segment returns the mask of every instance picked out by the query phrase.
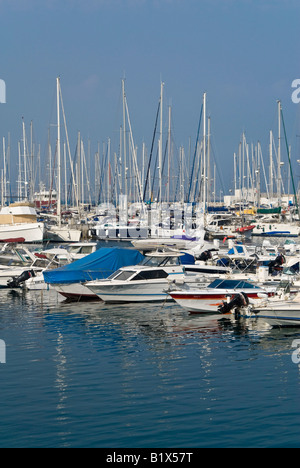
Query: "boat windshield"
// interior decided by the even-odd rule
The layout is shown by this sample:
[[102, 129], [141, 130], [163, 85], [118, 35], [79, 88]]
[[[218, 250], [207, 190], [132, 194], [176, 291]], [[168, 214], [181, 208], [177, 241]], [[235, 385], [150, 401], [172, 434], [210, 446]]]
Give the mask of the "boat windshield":
[[300, 272], [300, 262], [297, 262], [295, 263], [291, 265], [291, 264], [283, 269], [283, 274], [294, 275], [298, 275]]
[[134, 271], [130, 271], [118, 270], [116, 272], [111, 275], [106, 279], [111, 280], [117, 279], [119, 281], [125, 281], [131, 277], [134, 273]]
[[156, 267], [169, 266], [180, 265], [179, 257], [146, 257], [140, 264], [140, 265], [149, 267]]
[[259, 287], [253, 284], [243, 280], [224, 280], [218, 279], [211, 283], [208, 287], [208, 288], [215, 289], [260, 289]]
[[119, 275], [120, 275], [122, 271], [120, 270], [118, 270], [115, 272], [106, 279], [110, 280], [114, 279]]
[[152, 269], [147, 271], [142, 271], [135, 275], [131, 280], [132, 281], [142, 281], [151, 280], [164, 279], [168, 277], [169, 276], [168, 273], [163, 270]]
[[130, 271], [118, 270], [115, 274], [111, 275], [108, 279], [110, 280], [114, 279], [118, 281], [125, 281], [129, 279], [134, 273], [134, 271]]
[[299, 275], [299, 271], [295, 271], [293, 267], [287, 267], [283, 269], [282, 274], [293, 276]]

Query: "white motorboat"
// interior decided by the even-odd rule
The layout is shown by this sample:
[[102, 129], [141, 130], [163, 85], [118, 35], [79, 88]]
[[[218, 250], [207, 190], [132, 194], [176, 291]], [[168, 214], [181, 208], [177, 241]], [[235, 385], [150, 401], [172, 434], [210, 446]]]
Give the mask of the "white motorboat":
[[[185, 267], [179, 259], [183, 254], [176, 252], [153, 252], [147, 256], [146, 260], [142, 264], [130, 267], [121, 268], [113, 274], [108, 279], [95, 281], [84, 283], [88, 288], [105, 302], [115, 303], [138, 302], [151, 302], [169, 300], [173, 300], [166, 291], [169, 283], [171, 281], [185, 278]], [[190, 276], [194, 265], [188, 265]], [[193, 275], [190, 280], [193, 281]]]
[[265, 222], [260, 222], [255, 225], [255, 227], [252, 232], [252, 236], [267, 237], [282, 237], [286, 238], [293, 237], [298, 238], [300, 234], [300, 226], [296, 223], [281, 223], [271, 222], [263, 223]]
[[262, 319], [272, 326], [300, 326], [300, 293], [293, 298], [284, 299], [280, 298], [268, 298], [266, 297], [256, 301], [251, 301], [251, 304], [248, 310], [244, 309], [244, 314], [249, 317]]
[[252, 282], [241, 279], [217, 279], [205, 288], [197, 289], [187, 285], [183, 288], [170, 288], [169, 293], [172, 298], [182, 307], [190, 313], [216, 313], [224, 303], [230, 301], [239, 293], [246, 293], [248, 297], [253, 299], [258, 298], [260, 294], [266, 294], [271, 297], [275, 295], [277, 288], [273, 286], [271, 287], [263, 287]]
[[45, 261], [29, 253], [31, 259], [31, 263], [20, 254], [19, 262], [14, 262], [10, 265], [0, 265], [0, 288], [18, 288], [23, 285], [26, 280], [40, 274], [45, 268]]
[[[49, 263], [45, 269], [38, 274], [29, 278], [24, 285], [29, 290], [49, 290], [50, 286], [44, 280], [43, 272], [48, 270], [83, 258], [95, 252], [97, 248], [97, 243], [92, 243], [84, 242], [82, 243], [73, 243], [65, 248], [55, 248], [42, 251], [38, 254], [39, 258], [45, 258], [49, 260]], [[85, 295], [79, 292], [84, 289], [86, 294], [90, 297], [90, 291], [78, 282], [75, 287], [74, 295], [78, 293], [80, 297]], [[72, 289], [74, 290], [74, 285], [72, 285]]]
[[54, 255], [60, 263], [67, 262], [67, 263], [78, 260], [84, 257], [93, 253], [97, 250], [97, 242], [76, 242], [68, 245], [63, 248], [54, 248], [45, 250], [40, 253], [50, 259], [52, 259]]
[[44, 232], [44, 225], [42, 222], [38, 222], [37, 218], [37, 214], [34, 206], [27, 202], [19, 202], [17, 203], [13, 203], [8, 206], [3, 207], [0, 212], [0, 242], [23, 242], [28, 243], [43, 242]]

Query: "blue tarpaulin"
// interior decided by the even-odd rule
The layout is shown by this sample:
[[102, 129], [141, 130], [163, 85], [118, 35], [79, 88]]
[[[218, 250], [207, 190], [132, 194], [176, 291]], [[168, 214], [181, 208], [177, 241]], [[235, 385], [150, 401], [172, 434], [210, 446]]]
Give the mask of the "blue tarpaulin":
[[81, 259], [62, 267], [52, 270], [48, 270], [43, 272], [45, 282], [51, 284], [81, 283], [82, 282], [106, 278], [119, 269], [123, 267], [136, 265], [140, 263], [144, 260], [144, 256], [140, 252], [131, 249], [115, 248], [101, 248], [95, 252]]

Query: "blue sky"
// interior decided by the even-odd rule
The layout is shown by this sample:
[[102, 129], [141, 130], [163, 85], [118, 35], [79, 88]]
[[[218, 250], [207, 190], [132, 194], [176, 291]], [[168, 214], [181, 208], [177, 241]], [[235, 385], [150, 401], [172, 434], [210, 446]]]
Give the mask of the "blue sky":
[[229, 187], [233, 177], [233, 154], [237, 149], [243, 130], [249, 143], [261, 142], [263, 153], [267, 159], [269, 131], [277, 132], [277, 99], [281, 100], [294, 159], [300, 159], [298, 144], [300, 131], [299, 106], [291, 102], [291, 82], [300, 77], [299, 30], [300, 4], [295, 0], [44, 0], [0, 0], [1, 78], [5, 80], [7, 87], [7, 104], [0, 104], [0, 138], [11, 134], [12, 153], [16, 154], [18, 141], [22, 136], [22, 116], [27, 126], [33, 121], [35, 143], [41, 144], [42, 158], [46, 152], [48, 126], [55, 123], [55, 78], [60, 76], [72, 152], [75, 151], [77, 132], [81, 132], [84, 141], [90, 138], [92, 152], [96, 151], [98, 142], [116, 139], [121, 123], [121, 78], [126, 78], [126, 92], [136, 146], [141, 148], [143, 140], [150, 150], [161, 80], [165, 81], [165, 105], [172, 105], [173, 136], [177, 146], [183, 145], [187, 152], [189, 139], [195, 140], [203, 93], [207, 91], [208, 111], [211, 117], [214, 152], [225, 187]]

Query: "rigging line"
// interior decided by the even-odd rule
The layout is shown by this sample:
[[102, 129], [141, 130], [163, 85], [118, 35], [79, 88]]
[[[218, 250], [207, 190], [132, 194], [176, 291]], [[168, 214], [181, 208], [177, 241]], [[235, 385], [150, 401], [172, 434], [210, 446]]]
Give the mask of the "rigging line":
[[187, 201], [188, 203], [190, 202], [190, 198], [193, 181], [194, 170], [195, 162], [197, 154], [198, 142], [199, 140], [200, 130], [202, 119], [203, 109], [203, 105], [202, 103], [201, 109], [199, 121], [198, 125], [197, 136], [195, 146], [193, 162], [192, 171], [190, 177], [190, 183], [188, 197]]
[[[166, 141], [165, 149], [164, 154], [162, 170], [162, 178], [164, 178], [163, 175], [165, 167], [167, 151], [168, 149], [168, 141]], [[157, 198], [159, 201], [160, 197], [160, 186], [158, 189], [158, 196]]]
[[105, 180], [105, 175], [104, 175], [106, 163], [108, 155], [108, 146], [106, 146], [106, 153], [102, 155], [102, 161], [100, 177], [99, 184], [98, 203], [99, 205], [101, 202], [101, 197]]
[[298, 217], [299, 219], [299, 209], [297, 196], [295, 188], [294, 176], [293, 174], [290, 156], [290, 152], [288, 144], [287, 139], [285, 124], [283, 116], [282, 108], [281, 110], [281, 113], [283, 126], [285, 138], [286, 147], [288, 156], [289, 164], [291, 175], [292, 182], [294, 194], [295, 201]]
[[151, 199], [153, 196], [154, 192], [155, 178], [156, 172], [158, 161], [158, 148], [156, 152], [155, 167], [152, 180], [151, 195]]
[[157, 127], [159, 114], [160, 110], [160, 103], [161, 105], [160, 99], [159, 101], [156, 118], [154, 131], [153, 135], [151, 149], [148, 164], [147, 172], [144, 190], [143, 197], [143, 201], [145, 202], [147, 187], [149, 179], [150, 168], [153, 154], [153, 151], [155, 139]]
[[218, 176], [221, 187], [224, 194], [225, 192], [225, 186], [223, 178], [223, 174], [220, 171], [220, 169], [216, 156], [212, 140], [211, 143], [211, 153], [213, 158], [213, 162], [215, 163]]

